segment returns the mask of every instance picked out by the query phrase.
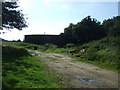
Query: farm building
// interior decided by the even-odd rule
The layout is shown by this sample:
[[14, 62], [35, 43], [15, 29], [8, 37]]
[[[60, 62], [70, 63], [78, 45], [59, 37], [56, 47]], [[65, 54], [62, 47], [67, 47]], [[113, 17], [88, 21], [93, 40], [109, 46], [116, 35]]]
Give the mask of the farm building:
[[25, 35], [25, 37], [24, 42], [36, 44], [41, 45], [48, 43], [51, 43], [61, 47], [67, 44], [67, 43], [71, 43], [72, 39], [71, 41], [70, 38], [66, 36], [56, 35]]

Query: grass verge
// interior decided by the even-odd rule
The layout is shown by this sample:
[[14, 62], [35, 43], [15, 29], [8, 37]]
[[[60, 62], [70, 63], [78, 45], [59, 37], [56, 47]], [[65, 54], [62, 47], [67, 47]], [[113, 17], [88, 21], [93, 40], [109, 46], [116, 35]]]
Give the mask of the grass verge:
[[111, 65], [107, 63], [105, 63], [98, 61], [92, 61], [84, 59], [78, 58], [75, 59], [78, 61], [88, 63], [99, 67], [105, 69], [116, 71], [120, 71], [117, 69], [117, 66]]
[[[9, 47], [4, 46], [3, 49], [3, 55], [4, 53], [3, 57], [2, 70], [3, 71], [2, 76], [2, 87], [3, 89], [8, 88], [58, 88], [62, 87], [60, 86], [52, 75], [46, 68], [46, 66], [41, 62], [41, 58], [36, 56], [30, 56], [29, 53], [28, 55], [26, 50], [24, 50], [12, 47], [9, 46]], [[19, 51], [19, 54], [17, 54], [17, 51]], [[24, 55], [21, 53], [24, 52]], [[11, 52], [12, 54], [9, 53]], [[26, 56], [25, 54], [26, 51]]]

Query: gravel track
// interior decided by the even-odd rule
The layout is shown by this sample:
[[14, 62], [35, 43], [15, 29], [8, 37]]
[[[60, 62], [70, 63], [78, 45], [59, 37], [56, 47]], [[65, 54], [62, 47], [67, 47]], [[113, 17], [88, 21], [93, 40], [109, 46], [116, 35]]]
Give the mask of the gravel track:
[[37, 52], [38, 51], [34, 52], [34, 56], [36, 53], [36, 55], [41, 57], [44, 64], [45, 63], [47, 65], [49, 70], [53, 72], [56, 78], [58, 78], [58, 82], [62, 84], [64, 87], [69, 88], [118, 88], [118, 73], [114, 71], [103, 69], [100, 68], [96, 66], [89, 64], [81, 62], [76, 61], [72, 58], [69, 57], [69, 56], [61, 54], [51, 53], [45, 53]]

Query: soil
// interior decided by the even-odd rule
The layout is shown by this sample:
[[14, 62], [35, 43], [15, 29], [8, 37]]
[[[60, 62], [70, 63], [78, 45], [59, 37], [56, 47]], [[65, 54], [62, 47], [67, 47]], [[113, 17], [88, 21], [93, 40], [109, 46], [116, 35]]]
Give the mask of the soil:
[[54, 73], [54, 74], [60, 84], [61, 83], [64, 86], [62, 87], [69, 88], [118, 88], [118, 72], [110, 70], [103, 69], [96, 66], [90, 64], [77, 61], [75, 59], [63, 54], [49, 53], [45, 53], [37, 52], [38, 51], [34, 52], [34, 55], [40, 56], [42, 59], [43, 63], [47, 65], [49, 70], [53, 73]]

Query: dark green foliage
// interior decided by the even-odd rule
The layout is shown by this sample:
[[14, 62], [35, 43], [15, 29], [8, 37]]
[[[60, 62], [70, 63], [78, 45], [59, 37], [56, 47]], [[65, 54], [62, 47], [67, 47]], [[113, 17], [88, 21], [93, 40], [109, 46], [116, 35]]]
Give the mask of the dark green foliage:
[[65, 48], [66, 47], [67, 48], [74, 48], [75, 46], [75, 44], [69, 43], [71, 44], [66, 44]]
[[89, 16], [85, 18], [80, 22], [79, 22], [75, 25], [71, 23], [72, 24], [68, 25], [70, 26], [64, 29], [64, 33], [60, 35], [66, 35], [70, 37], [73, 43], [80, 44], [94, 40], [100, 39], [101, 38], [105, 36], [104, 32], [103, 31], [101, 24], [100, 26], [100, 22], [99, 22], [95, 19], [93, 17], [93, 19]]
[[78, 23], [76, 28], [74, 32], [74, 34], [76, 38], [77, 40], [78, 38], [78, 41], [82, 43], [87, 42], [94, 40], [99, 39], [103, 36], [102, 28], [101, 27], [100, 22], [99, 22], [95, 19], [93, 19], [89, 16], [85, 18], [79, 23]]
[[72, 36], [73, 38], [73, 34], [75, 27], [75, 25], [71, 23], [70, 24], [68, 27], [64, 29], [64, 33], [63, 34], [68, 36]]
[[113, 19], [104, 20], [102, 25], [103, 25], [104, 30], [106, 34], [107, 35], [112, 36], [116, 37], [114, 36], [119, 36], [120, 34], [120, 16], [116, 16], [116, 17], [111, 18]]
[[88, 48], [88, 49], [84, 55], [85, 59], [89, 60], [93, 60], [93, 61], [97, 59], [96, 54], [96, 50], [97, 52], [96, 48]]
[[29, 53], [27, 52], [28, 51], [23, 48], [17, 48], [9, 46], [2, 46], [2, 54], [3, 62], [6, 62], [4, 61], [9, 60], [9, 62], [11, 62], [15, 59], [12, 58], [18, 58], [24, 56], [29, 56]]
[[113, 44], [117, 47], [116, 50], [117, 51], [116, 54], [119, 55], [120, 55], [120, 36], [118, 36], [117, 38], [116, 36], [116, 41], [113, 41], [117, 43]]
[[100, 24], [100, 22], [93, 18], [93, 19], [89, 16], [87, 16], [87, 17], [82, 20], [83, 21], [76, 23], [78, 24], [73, 24], [71, 23], [68, 27], [64, 29], [64, 33], [60, 34], [63, 35], [65, 35], [69, 37], [70, 38], [72, 43], [79, 44], [81, 44], [95, 40], [98, 40], [104, 37], [110, 35], [108, 36], [112, 36], [115, 37], [120, 35], [120, 16], [113, 17], [112, 19], [104, 20], [102, 24]]
[[57, 46], [50, 43], [46, 43], [44, 46], [46, 47], [46, 49], [52, 48], [50, 49], [56, 49], [57, 47]]
[[45, 51], [49, 49], [54, 50], [58, 47], [57, 46], [53, 44], [49, 43], [47, 43], [43, 45], [39, 45], [28, 43], [23, 42], [18, 44], [17, 45], [17, 46], [22, 47], [27, 49], [34, 50]]
[[25, 17], [24, 19], [24, 14], [21, 13], [21, 10], [16, 10], [19, 6], [18, 7], [17, 2], [2, 2], [2, 27], [4, 27], [8, 29], [14, 29], [15, 28], [19, 30], [22, 30], [22, 28], [27, 27]]
[[19, 47], [23, 47], [27, 49], [35, 50], [39, 49], [39, 45], [27, 43], [22, 43], [24, 42], [18, 44]]
[[47, 44], [41, 45], [39, 47], [39, 51], [46, 52], [44, 51], [48, 51], [48, 53], [50, 49], [50, 51], [54, 51], [57, 47], [56, 45], [49, 43], [45, 43]]

